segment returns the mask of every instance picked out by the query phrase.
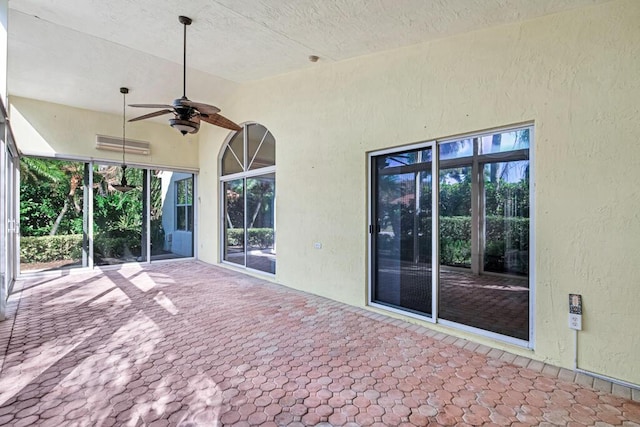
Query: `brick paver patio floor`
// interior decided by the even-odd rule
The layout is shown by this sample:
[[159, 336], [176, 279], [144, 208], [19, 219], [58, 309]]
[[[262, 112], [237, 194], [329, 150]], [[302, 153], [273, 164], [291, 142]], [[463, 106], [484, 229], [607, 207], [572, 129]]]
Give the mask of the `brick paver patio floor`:
[[102, 273], [85, 273], [20, 281], [15, 287], [23, 289], [10, 299], [10, 318], [0, 324], [0, 344], [3, 364], [0, 379], [0, 425], [180, 426], [253, 425], [461, 425], [640, 425], [640, 403], [559, 378], [558, 371], [537, 362], [527, 365], [512, 357], [493, 357], [502, 353], [423, 328], [223, 269], [191, 261], [182, 261], [141, 267], [131, 266]]

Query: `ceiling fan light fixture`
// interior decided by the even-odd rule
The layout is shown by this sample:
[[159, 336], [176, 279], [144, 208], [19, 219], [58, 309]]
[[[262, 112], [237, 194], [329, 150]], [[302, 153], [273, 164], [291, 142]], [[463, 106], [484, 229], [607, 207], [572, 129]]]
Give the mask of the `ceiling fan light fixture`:
[[182, 135], [186, 135], [188, 133], [196, 133], [199, 129], [199, 123], [192, 121], [175, 118], [169, 120], [170, 126], [176, 129], [182, 133]]
[[133, 186], [128, 185], [128, 183], [126, 177], [126, 165], [122, 165], [121, 167], [122, 175], [120, 184], [113, 185], [114, 189], [120, 192], [125, 193], [134, 189], [136, 188]]

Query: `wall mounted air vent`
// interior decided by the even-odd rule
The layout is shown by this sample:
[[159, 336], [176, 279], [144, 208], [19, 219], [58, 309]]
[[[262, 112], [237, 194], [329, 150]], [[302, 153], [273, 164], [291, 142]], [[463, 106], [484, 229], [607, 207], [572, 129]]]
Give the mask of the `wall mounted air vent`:
[[[100, 135], [96, 135], [96, 149], [102, 150], [122, 152], [123, 143], [122, 138]], [[125, 153], [149, 155], [151, 151], [149, 142], [129, 139], [125, 139], [124, 149], [125, 147]]]

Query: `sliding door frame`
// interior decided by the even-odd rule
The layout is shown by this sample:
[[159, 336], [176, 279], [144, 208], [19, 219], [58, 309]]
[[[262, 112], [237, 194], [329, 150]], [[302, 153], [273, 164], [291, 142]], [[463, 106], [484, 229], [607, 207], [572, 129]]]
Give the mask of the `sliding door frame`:
[[[128, 167], [141, 169], [145, 178], [143, 200], [143, 205], [146, 211], [142, 215], [147, 219], [142, 227], [147, 227], [145, 247], [147, 256], [144, 261], [131, 262], [109, 265], [94, 265], [94, 227], [93, 218], [94, 214], [93, 175], [93, 168], [98, 165], [121, 166], [120, 162], [109, 160], [103, 160], [91, 158], [59, 155], [49, 156], [34, 154], [23, 154], [19, 157], [31, 157], [52, 160], [75, 162], [82, 162], [88, 166], [88, 193], [83, 195], [86, 200], [88, 223], [84, 225], [88, 240], [88, 256], [87, 265], [69, 270], [64, 270], [64, 274], [89, 271], [94, 269], [103, 270], [118, 269], [125, 265], [141, 265], [160, 262], [172, 262], [197, 259], [198, 233], [197, 228], [199, 211], [198, 202], [198, 169], [178, 168], [141, 163], [127, 163]], [[171, 172], [191, 174], [193, 180], [192, 189], [193, 211], [194, 219], [192, 235], [192, 256], [161, 260], [151, 260], [151, 174], [151, 170], [162, 170]], [[21, 272], [19, 260], [20, 248], [19, 226], [20, 212], [20, 201], [19, 196], [20, 192], [19, 165], [20, 158], [16, 155], [14, 159], [15, 175], [13, 200], [16, 219], [13, 227], [15, 228], [16, 252], [13, 257], [15, 278], [25, 274], [30, 276], [62, 274], [61, 270], [47, 271]], [[6, 201], [11, 207], [11, 199]], [[83, 181], [83, 186], [87, 184]]]
[[[386, 149], [378, 150], [367, 153], [367, 162], [368, 238], [367, 291], [366, 304], [369, 306], [431, 323], [437, 323], [463, 331], [515, 345], [531, 349], [535, 347], [535, 255], [536, 251], [535, 240], [535, 194], [534, 190], [535, 176], [535, 128], [532, 122], [518, 124], [477, 132]], [[529, 295], [528, 315], [529, 319], [528, 341], [439, 318], [438, 296], [440, 289], [440, 258], [439, 196], [440, 190], [439, 175], [440, 169], [439, 148], [441, 144], [464, 139], [472, 139], [494, 134], [529, 129], [530, 141], [528, 150], [529, 172], [529, 263], [528, 283]], [[432, 253], [431, 279], [432, 287], [432, 316], [424, 315], [379, 303], [374, 300], [375, 291], [377, 246], [376, 248], [377, 222], [376, 204], [377, 200], [377, 174], [375, 161], [378, 156], [422, 149], [431, 148], [432, 154], [431, 172], [432, 176], [432, 239], [431, 243]], [[474, 150], [473, 169], [474, 169], [473, 179], [480, 175], [479, 168], [485, 164]], [[479, 241], [471, 244], [482, 244], [479, 237], [482, 231], [477, 224], [475, 234]], [[474, 252], [476, 257], [482, 256], [483, 247]], [[476, 196], [482, 188], [474, 184]], [[480, 271], [483, 272], [483, 263], [479, 264]], [[476, 218], [483, 212], [475, 212]], [[479, 261], [475, 260], [476, 268]], [[475, 150], [478, 144], [474, 143]]]
[[[367, 190], [369, 202], [368, 217], [369, 230], [368, 249], [368, 282], [367, 305], [395, 313], [436, 324], [437, 314], [437, 293], [432, 292], [432, 314], [429, 316], [379, 303], [373, 299], [376, 264], [376, 251], [377, 221], [376, 202], [377, 184], [373, 182], [377, 176], [374, 163], [376, 158], [382, 155], [424, 149], [431, 149], [432, 155], [431, 167], [432, 181], [432, 207], [437, 204], [437, 179], [433, 179], [434, 173], [437, 169], [437, 148], [436, 141], [432, 140], [401, 147], [380, 150], [368, 153], [367, 157], [368, 169], [368, 186]], [[431, 245], [432, 251], [431, 257], [432, 267], [432, 276], [437, 264], [438, 246], [437, 239], [432, 239]], [[437, 226], [438, 221], [432, 210], [432, 227]], [[432, 289], [437, 289], [437, 278], [432, 277]], [[432, 237], [434, 232], [432, 229]]]

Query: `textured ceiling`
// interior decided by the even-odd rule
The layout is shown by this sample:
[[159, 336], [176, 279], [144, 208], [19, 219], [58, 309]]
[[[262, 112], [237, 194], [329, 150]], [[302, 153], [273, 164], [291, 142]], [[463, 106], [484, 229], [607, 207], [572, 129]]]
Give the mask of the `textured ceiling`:
[[[423, 42], [456, 34], [527, 19], [606, 1], [602, 0], [300, 0], [293, 1], [272, 0], [107, 0], [9, 0], [9, 93], [93, 110], [119, 113], [121, 106], [120, 85], [132, 89], [127, 102], [167, 103], [182, 94], [182, 27], [177, 18], [181, 14], [191, 17], [194, 23], [187, 30], [188, 97], [194, 100], [215, 104], [233, 91], [237, 84], [322, 64]], [[312, 54], [321, 57], [317, 64], [310, 63], [307, 58]]]

